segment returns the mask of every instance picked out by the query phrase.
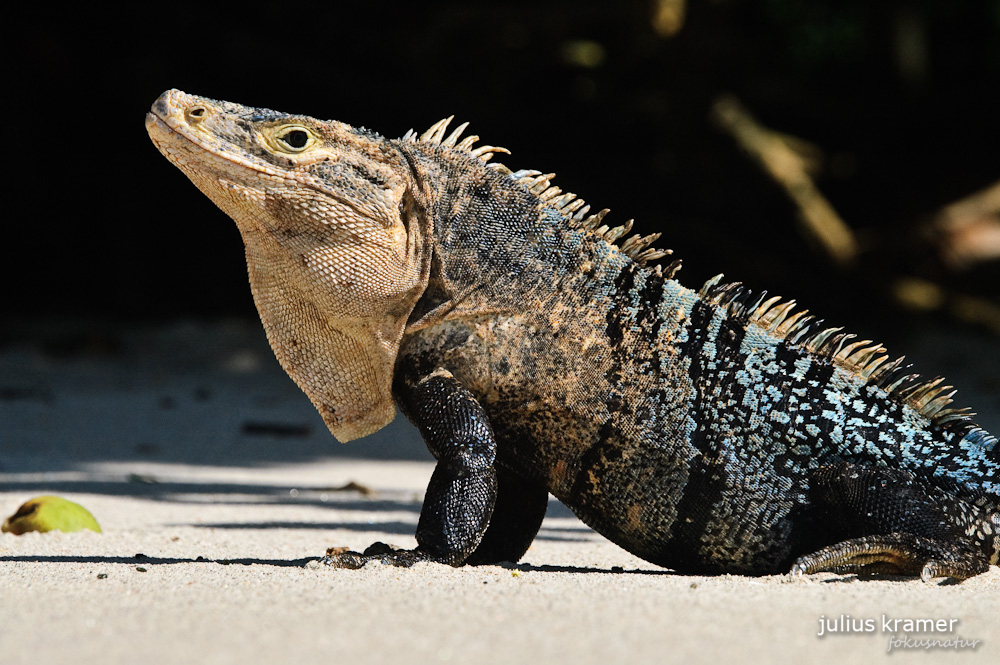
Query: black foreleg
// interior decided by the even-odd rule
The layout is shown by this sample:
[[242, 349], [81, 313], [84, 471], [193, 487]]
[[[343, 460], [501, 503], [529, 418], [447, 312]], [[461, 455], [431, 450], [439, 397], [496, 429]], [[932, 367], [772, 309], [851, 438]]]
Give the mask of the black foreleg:
[[457, 566], [462, 564], [480, 545], [492, 515], [497, 495], [496, 444], [488, 418], [474, 396], [445, 370], [436, 370], [410, 388], [404, 388], [407, 410], [438, 462], [428, 486], [416, 533], [418, 547], [413, 550], [395, 550], [377, 542], [363, 554], [349, 552], [328, 556], [326, 562], [337, 567], [358, 568], [372, 559], [406, 567], [419, 560], [432, 560]]

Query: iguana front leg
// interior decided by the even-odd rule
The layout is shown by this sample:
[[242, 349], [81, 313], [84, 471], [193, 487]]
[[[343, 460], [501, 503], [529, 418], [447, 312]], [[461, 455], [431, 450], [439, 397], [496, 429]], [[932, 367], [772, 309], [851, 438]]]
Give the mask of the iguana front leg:
[[358, 568], [373, 560], [400, 566], [409, 566], [418, 561], [429, 560], [457, 566], [463, 564], [480, 544], [491, 518], [497, 496], [496, 443], [488, 418], [474, 396], [447, 371], [439, 369], [417, 382], [405, 396], [410, 417], [419, 428], [428, 447], [438, 461], [428, 486], [416, 533], [418, 545], [414, 550], [396, 550], [378, 542], [362, 554], [350, 552], [328, 555], [323, 562], [336, 567]]

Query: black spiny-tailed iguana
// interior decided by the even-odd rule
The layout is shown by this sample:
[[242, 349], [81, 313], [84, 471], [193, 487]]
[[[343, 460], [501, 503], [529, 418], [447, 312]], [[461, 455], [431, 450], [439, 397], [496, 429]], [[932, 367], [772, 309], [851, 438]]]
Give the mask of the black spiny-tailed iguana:
[[646, 265], [665, 253], [649, 247], [655, 236], [623, 238], [630, 226], [609, 228], [578, 198], [551, 185], [549, 175], [486, 162], [503, 148], [483, 146], [442, 120], [424, 133], [391, 140], [363, 128], [202, 98], [171, 90], [155, 101], [145, 123], [155, 146], [236, 222], [244, 240], [253, 295], [272, 348], [284, 368], [310, 398], [337, 439], [347, 441], [372, 433], [393, 420], [396, 403], [417, 426], [437, 461], [417, 528], [416, 550], [349, 552], [330, 556], [331, 564], [355, 568], [373, 559], [404, 565], [423, 558], [456, 565], [520, 559], [538, 531], [550, 491], [599, 533], [649, 562], [684, 572], [765, 574], [774, 572], [867, 571], [967, 578], [996, 565], [1000, 548], [1000, 489], [997, 439], [974, 424], [966, 411], [949, 409], [951, 393], [937, 381], [926, 382], [887, 358], [883, 347], [828, 328], [792, 305], [715, 279], [693, 292], [672, 279], [677, 266]]

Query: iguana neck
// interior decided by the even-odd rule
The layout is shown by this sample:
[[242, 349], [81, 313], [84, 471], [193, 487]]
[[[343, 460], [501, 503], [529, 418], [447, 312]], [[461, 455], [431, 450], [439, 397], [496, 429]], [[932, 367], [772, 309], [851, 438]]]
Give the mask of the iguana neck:
[[616, 274], [632, 261], [610, 244], [568, 225], [565, 217], [501, 172], [479, 168], [465, 170], [460, 177], [452, 177], [428, 207], [433, 229], [430, 244], [433, 254], [428, 284], [409, 321], [407, 332], [419, 330], [448, 318], [515, 314], [538, 304], [532, 293], [547, 297], [566, 288], [588, 288], [600, 273]]

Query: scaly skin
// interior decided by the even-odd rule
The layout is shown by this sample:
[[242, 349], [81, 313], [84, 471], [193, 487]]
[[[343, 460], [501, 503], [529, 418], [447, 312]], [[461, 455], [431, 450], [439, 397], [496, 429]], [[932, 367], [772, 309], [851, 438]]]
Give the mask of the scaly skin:
[[330, 556], [330, 564], [353, 568], [375, 559], [403, 565], [427, 558], [455, 565], [519, 559], [535, 536], [550, 491], [592, 527], [626, 549], [654, 563], [684, 572], [763, 574], [790, 570], [797, 574], [828, 570], [970, 577], [996, 564], [1000, 545], [1000, 466], [995, 440], [962, 412], [946, 408], [951, 394], [887, 361], [883, 348], [828, 329], [784, 303], [714, 279], [696, 293], [672, 279], [676, 268], [645, 265], [666, 253], [647, 248], [653, 237], [616, 241], [628, 228], [608, 229], [580, 200], [551, 186], [548, 176], [486, 163], [500, 148], [475, 145], [440, 123], [423, 135], [391, 140], [361, 129], [168, 91], [154, 104], [146, 125], [156, 146], [237, 222], [246, 244], [251, 287], [273, 350], [341, 441], [361, 437], [390, 422], [394, 400], [419, 428], [439, 463], [425, 499], [414, 551], [374, 549]]

